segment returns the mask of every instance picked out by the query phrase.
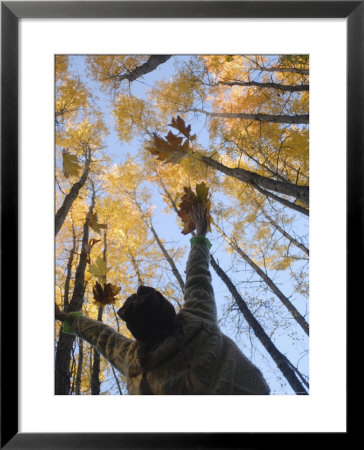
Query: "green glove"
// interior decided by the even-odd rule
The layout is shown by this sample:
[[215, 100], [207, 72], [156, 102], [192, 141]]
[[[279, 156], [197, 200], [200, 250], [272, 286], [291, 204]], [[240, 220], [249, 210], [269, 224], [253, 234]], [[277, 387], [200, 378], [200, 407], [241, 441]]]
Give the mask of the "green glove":
[[201, 235], [202, 236], [195, 236], [190, 239], [191, 247], [192, 247], [197, 244], [201, 244], [206, 246], [209, 250], [212, 246], [212, 245], [209, 240], [205, 237]]
[[64, 320], [63, 325], [63, 332], [67, 334], [72, 334], [73, 336], [74, 332], [72, 326], [72, 324], [75, 318], [80, 317], [84, 316], [83, 315], [82, 311], [74, 311], [76, 312], [71, 312], [67, 314], [67, 318]]

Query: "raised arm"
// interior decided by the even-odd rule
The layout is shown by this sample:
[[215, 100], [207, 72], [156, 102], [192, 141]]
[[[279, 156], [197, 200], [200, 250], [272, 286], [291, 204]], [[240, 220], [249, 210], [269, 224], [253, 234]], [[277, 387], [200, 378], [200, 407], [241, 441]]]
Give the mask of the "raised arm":
[[191, 215], [196, 225], [197, 236], [191, 238], [191, 248], [186, 267], [186, 278], [183, 310], [206, 319], [216, 322], [217, 320], [216, 306], [209, 268], [210, 255], [209, 250], [211, 245], [205, 236], [207, 228], [206, 219], [206, 212], [200, 205], [193, 210]]
[[64, 321], [63, 328], [65, 332], [76, 335], [89, 343], [93, 346], [116, 368], [120, 371], [125, 374], [125, 366], [127, 362], [127, 355], [129, 347], [133, 340], [127, 338], [122, 335], [104, 323], [84, 317], [78, 312], [74, 312], [66, 314], [59, 311], [56, 306], [56, 319]]

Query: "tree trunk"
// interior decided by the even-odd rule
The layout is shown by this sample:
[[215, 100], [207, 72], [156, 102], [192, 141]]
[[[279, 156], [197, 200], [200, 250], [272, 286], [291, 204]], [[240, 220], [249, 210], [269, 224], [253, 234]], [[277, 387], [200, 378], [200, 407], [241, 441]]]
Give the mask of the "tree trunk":
[[267, 285], [274, 294], [279, 298], [282, 303], [288, 310], [307, 335], [309, 335], [309, 325], [304, 318], [295, 307], [289, 300], [259, 266], [255, 263], [250, 258], [236, 243], [232, 241], [216, 223], [213, 223], [214, 226], [229, 244], [255, 271]]
[[[70, 373], [69, 371], [72, 345], [74, 341], [75, 335], [65, 334], [61, 330], [57, 346], [55, 365], [55, 395], [68, 395], [70, 388]], [[95, 205], [95, 194], [93, 194], [92, 201], [83, 228], [83, 235], [80, 259], [76, 272], [74, 291], [69, 306], [69, 312], [81, 310], [83, 302], [85, 283], [85, 271], [87, 263], [89, 231], [89, 221]]]
[[86, 158], [84, 170], [82, 175], [78, 182], [75, 183], [71, 188], [69, 192], [65, 197], [62, 206], [58, 210], [55, 217], [55, 233], [56, 237], [61, 228], [68, 213], [74, 201], [77, 197], [81, 189], [84, 185], [88, 176], [90, 163], [91, 161], [91, 156], [89, 148], [86, 152]]
[[81, 382], [82, 378], [83, 362], [83, 341], [84, 340], [80, 339], [78, 340], [79, 344], [79, 349], [78, 364], [77, 369], [76, 380], [75, 395], [81, 395]]
[[[308, 215], [308, 210], [268, 192], [266, 190], [285, 195], [291, 196], [308, 206], [309, 204], [309, 186], [298, 185], [288, 182], [274, 180], [241, 168], [230, 168], [209, 157], [199, 154], [196, 157], [209, 166], [214, 168], [227, 175], [235, 178], [250, 185], [266, 195], [274, 196], [274, 199], [290, 207]], [[192, 156], [197, 155], [193, 152]]]
[[272, 83], [266, 83], [253, 81], [249, 81], [245, 82], [236, 80], [238, 81], [219, 81], [218, 84], [230, 86], [240, 86], [247, 87], [254, 86], [262, 88], [269, 88], [287, 92], [296, 92], [309, 91], [309, 85], [304, 84], [300, 85], [285, 85], [278, 83], [270, 82]]
[[135, 271], [137, 276], [138, 284], [139, 286], [144, 284], [139, 268], [139, 267], [137, 263], [133, 254], [129, 251], [128, 252], [129, 256], [133, 267]]
[[72, 221], [72, 223], [73, 244], [71, 249], [69, 252], [69, 259], [67, 264], [66, 273], [66, 277], [64, 290], [63, 309], [66, 312], [68, 312], [69, 302], [69, 292], [70, 282], [72, 274], [72, 268], [74, 256], [76, 249], [77, 244], [75, 232], [74, 223]]
[[179, 284], [182, 291], [183, 293], [184, 291], [184, 282], [173, 260], [170, 256], [159, 237], [154, 228], [151, 222], [148, 218], [147, 220], [147, 224], [151, 231], [155, 239], [163, 254], [167, 260]]
[[307, 395], [307, 392], [295, 373], [287, 359], [275, 346], [260, 324], [255, 318], [238, 292], [235, 286], [227, 275], [220, 267], [211, 254], [211, 265], [228, 288], [244, 317], [261, 343], [275, 362], [282, 373], [294, 391], [298, 395]]
[[[100, 376], [100, 353], [95, 349], [93, 349], [93, 362], [91, 370], [91, 395], [100, 395], [100, 390], [101, 386], [100, 379], [99, 374]], [[104, 308], [101, 306], [99, 306], [98, 311], [98, 315], [97, 320], [101, 322], [102, 322], [102, 317]]]
[[[100, 353], [95, 349], [93, 349], [93, 364], [91, 368], [91, 395], [100, 395], [100, 390], [101, 386], [100, 379]], [[107, 259], [107, 229], [104, 229], [104, 240], [103, 259], [106, 263]], [[104, 309], [104, 306], [99, 306], [98, 311], [97, 321], [102, 322], [102, 317]], [[106, 284], [106, 278], [105, 281]]]
[[270, 67], [269, 68], [263, 67], [258, 67], [260, 68], [255, 70], [259, 70], [269, 72], [276, 72], [289, 73], [293, 73], [305, 75], [309, 75], [309, 70], [305, 69], [292, 68], [288, 68]]
[[118, 76], [119, 81], [126, 79], [129, 81], [133, 81], [142, 76], [153, 71], [161, 64], [165, 62], [170, 59], [172, 55], [151, 55], [145, 63], [137, 67], [133, 70], [127, 73], [122, 74]]
[[309, 124], [309, 114], [297, 115], [292, 115], [282, 114], [278, 115], [261, 113], [236, 113], [214, 112], [205, 111], [205, 110], [197, 108], [191, 108], [186, 112], [198, 112], [206, 115], [212, 117], [218, 117], [230, 119], [252, 120], [254, 121], [275, 123], [302, 124]]

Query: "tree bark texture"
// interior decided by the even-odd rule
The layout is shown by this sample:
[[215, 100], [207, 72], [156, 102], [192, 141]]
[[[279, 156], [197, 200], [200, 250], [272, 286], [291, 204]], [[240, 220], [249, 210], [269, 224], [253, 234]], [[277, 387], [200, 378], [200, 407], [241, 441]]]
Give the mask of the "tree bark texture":
[[155, 230], [152, 224], [149, 219], [147, 219], [147, 223], [155, 239], [163, 254], [167, 260], [179, 284], [182, 291], [183, 293], [184, 291], [184, 286], [185, 288], [184, 282], [173, 260], [166, 249]]
[[75, 395], [81, 395], [81, 385], [83, 366], [83, 341], [84, 340], [80, 339], [78, 340], [79, 344], [79, 351], [78, 362], [76, 378]]
[[244, 81], [237, 80], [235, 81], [219, 81], [218, 84], [230, 86], [239, 86], [248, 87], [253, 86], [263, 88], [269, 88], [287, 92], [298, 92], [309, 91], [309, 85], [304, 84], [300, 85], [285, 85], [278, 83], [271, 82], [267, 83], [252, 81], [248, 81], [244, 82]]
[[241, 168], [230, 168], [209, 157], [199, 154], [198, 158], [206, 164], [229, 176], [233, 177], [256, 188], [258, 187], [281, 194], [291, 196], [302, 202], [304, 204], [308, 206], [309, 204], [309, 186], [298, 185], [288, 182], [274, 180]]
[[215, 117], [234, 119], [250, 120], [262, 122], [278, 123], [297, 124], [309, 124], [309, 114], [297, 115], [292, 115], [282, 114], [278, 115], [261, 113], [257, 113], [253, 114], [249, 113], [240, 113], [210, 112], [197, 108], [193, 108], [188, 110], [190, 112], [197, 112], [205, 114], [206, 116]]
[[276, 72], [289, 73], [293, 73], [305, 75], [309, 75], [309, 70], [307, 69], [290, 68], [270, 67], [269, 68], [265, 67], [260, 67], [260, 66], [255, 70], [259, 70], [269, 72]]
[[64, 291], [63, 308], [64, 312], [68, 312], [69, 302], [69, 292], [70, 282], [72, 274], [72, 267], [77, 244], [75, 233], [74, 224], [72, 223], [73, 242], [71, 250], [69, 252], [69, 258], [66, 269], [66, 277]]
[[[101, 384], [100, 379], [100, 353], [95, 349], [93, 349], [93, 362], [91, 370], [91, 395], [100, 395]], [[102, 322], [102, 317], [104, 308], [101, 306], [99, 306], [98, 311], [98, 315], [97, 320], [101, 322]]]

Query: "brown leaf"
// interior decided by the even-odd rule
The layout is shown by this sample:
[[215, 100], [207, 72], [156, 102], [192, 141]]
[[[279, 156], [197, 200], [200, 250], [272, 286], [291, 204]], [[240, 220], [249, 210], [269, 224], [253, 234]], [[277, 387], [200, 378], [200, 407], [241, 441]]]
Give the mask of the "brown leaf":
[[176, 117], [178, 118], [172, 118], [171, 124], [167, 124], [170, 126], [176, 129], [186, 137], [187, 139], [192, 140], [196, 138], [196, 135], [191, 136], [190, 134], [191, 130], [191, 125], [186, 126], [186, 125], [183, 119], [179, 116]]
[[108, 304], [113, 304], [115, 301], [115, 296], [120, 292], [121, 288], [116, 286], [109, 283], [105, 284], [103, 288], [101, 284], [97, 282], [93, 288], [93, 292], [95, 303], [96, 303], [101, 306], [104, 306]]
[[152, 155], [157, 156], [157, 159], [166, 163], [170, 163], [174, 164], [184, 158], [187, 154], [189, 146], [187, 139], [182, 145], [183, 138], [175, 135], [171, 132], [169, 132], [165, 139], [161, 138], [154, 132], [154, 145], [146, 147], [146, 148]]
[[107, 228], [107, 224], [102, 224], [98, 223], [98, 220], [97, 213], [91, 213], [89, 221], [89, 225], [95, 232], [100, 233], [100, 229], [105, 229]]
[[182, 233], [187, 234], [195, 230], [196, 226], [190, 214], [192, 206], [199, 204], [203, 205], [207, 212], [206, 219], [207, 217], [208, 230], [211, 231], [211, 226], [210, 228], [211, 220], [210, 211], [211, 203], [208, 192], [208, 188], [204, 182], [196, 185], [196, 194], [192, 191], [190, 187], [184, 187], [184, 193], [181, 198], [181, 202], [179, 206], [178, 214], [181, 218], [183, 222], [184, 226]]

